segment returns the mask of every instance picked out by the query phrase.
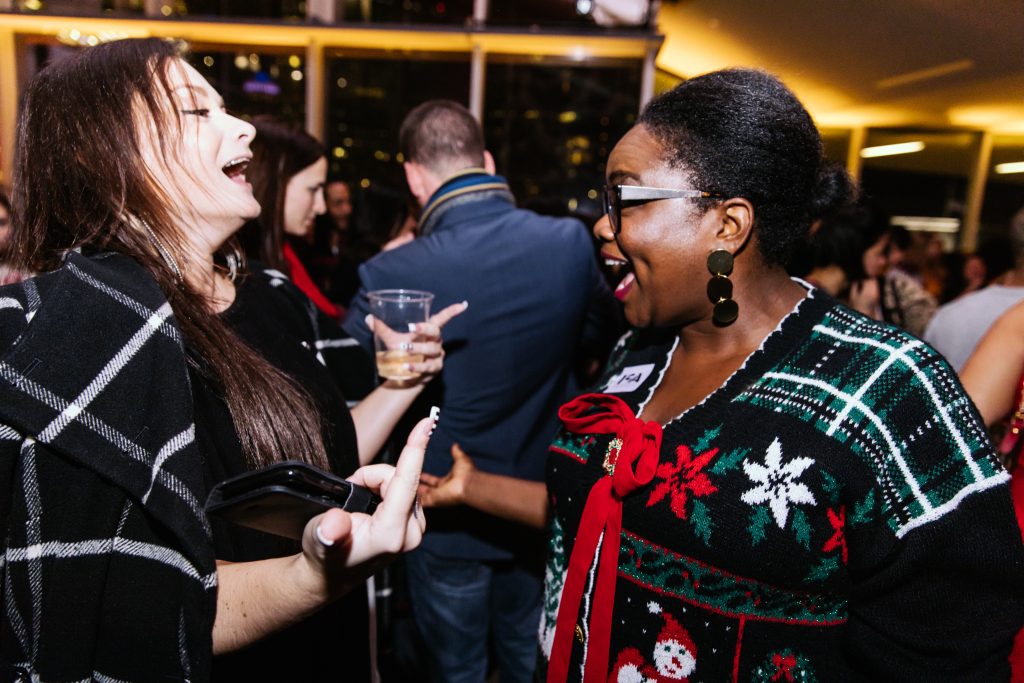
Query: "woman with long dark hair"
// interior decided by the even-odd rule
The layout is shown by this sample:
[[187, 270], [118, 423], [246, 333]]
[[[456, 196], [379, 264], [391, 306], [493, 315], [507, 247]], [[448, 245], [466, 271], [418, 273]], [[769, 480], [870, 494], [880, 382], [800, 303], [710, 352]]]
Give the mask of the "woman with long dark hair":
[[[381, 491], [385, 500], [372, 517], [333, 510], [310, 521], [302, 541], [278, 556], [244, 557], [203, 514], [206, 491], [223, 476], [291, 458], [347, 474], [358, 464], [353, 423], [340, 395], [319, 369], [314, 326], [286, 291], [278, 294], [257, 275], [239, 276], [230, 243], [235, 230], [261, 210], [245, 177], [254, 128], [226, 113], [218, 93], [163, 40], [124, 40], [91, 48], [41, 71], [25, 92], [19, 124], [14, 178], [12, 251], [22, 269], [44, 274], [0, 290], [0, 513], [4, 542], [0, 661], [44, 680], [207, 680], [213, 654], [235, 650], [282, 630], [292, 630], [361, 581], [390, 555], [418, 545], [423, 526], [413, 507], [413, 491], [431, 424], [425, 420], [413, 431], [397, 469], [377, 465], [354, 472], [352, 480]], [[441, 367], [440, 318], [421, 327], [426, 362], [414, 368], [429, 376]], [[303, 670], [320, 665], [301, 652], [278, 653], [279, 663], [303, 679]]]
[[277, 269], [287, 274], [299, 289], [327, 316], [335, 321], [340, 319], [342, 311], [326, 297], [311, 277], [299, 254], [308, 253], [315, 219], [326, 211], [323, 193], [327, 172], [326, 148], [320, 142], [301, 129], [269, 116], [259, 116], [252, 121], [257, 133], [252, 149], [253, 154], [246, 175], [261, 206], [260, 216], [246, 223], [239, 234], [247, 257], [261, 262], [264, 266]]

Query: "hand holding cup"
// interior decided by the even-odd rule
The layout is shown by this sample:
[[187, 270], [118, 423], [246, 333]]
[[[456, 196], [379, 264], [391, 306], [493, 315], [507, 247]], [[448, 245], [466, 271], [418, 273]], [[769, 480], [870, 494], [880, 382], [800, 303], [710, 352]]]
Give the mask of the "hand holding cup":
[[444, 353], [441, 342], [441, 329], [447, 322], [467, 309], [469, 304], [464, 301], [447, 307], [433, 316], [429, 316], [429, 307], [433, 297], [432, 293], [409, 290], [378, 290], [368, 294], [371, 313], [366, 319], [367, 326], [373, 331], [378, 373], [382, 379], [407, 383], [426, 380], [440, 372], [443, 365]]

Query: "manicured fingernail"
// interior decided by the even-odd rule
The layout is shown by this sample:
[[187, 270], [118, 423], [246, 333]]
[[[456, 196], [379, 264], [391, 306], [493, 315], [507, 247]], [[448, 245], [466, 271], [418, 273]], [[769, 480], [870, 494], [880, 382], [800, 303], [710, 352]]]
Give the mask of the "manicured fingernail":
[[469, 304], [468, 300], [464, 300], [460, 303], [463, 305], [464, 309], [467, 308], [468, 308]]
[[372, 328], [373, 326], [373, 317], [371, 314], [367, 314], [364, 319], [364, 324], [365, 322], [366, 326]]
[[417, 323], [408, 323], [408, 331], [414, 333], [417, 331]]
[[315, 534], [319, 542], [325, 546], [329, 547], [334, 545], [334, 541], [328, 539], [324, 536], [322, 532], [321, 525], [318, 525], [315, 530]]
[[413, 343], [409, 342], [401, 342], [399, 345], [399, 349], [405, 351], [411, 350], [413, 347]]
[[440, 415], [440, 408], [437, 406], [432, 406], [430, 412], [431, 425], [429, 434], [427, 435], [429, 436], [433, 434], [438, 420]]

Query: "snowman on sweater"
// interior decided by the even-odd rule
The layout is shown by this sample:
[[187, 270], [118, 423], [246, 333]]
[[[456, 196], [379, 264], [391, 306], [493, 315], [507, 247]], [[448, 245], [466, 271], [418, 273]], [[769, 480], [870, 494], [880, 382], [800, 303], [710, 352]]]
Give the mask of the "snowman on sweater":
[[648, 605], [648, 609], [655, 614], [662, 614], [664, 624], [653, 649], [653, 664], [647, 662], [641, 653], [635, 648], [630, 647], [620, 652], [609, 678], [609, 683], [686, 683], [689, 677], [696, 669], [697, 649], [687, 631], [669, 614], [664, 612], [660, 605], [652, 601]]

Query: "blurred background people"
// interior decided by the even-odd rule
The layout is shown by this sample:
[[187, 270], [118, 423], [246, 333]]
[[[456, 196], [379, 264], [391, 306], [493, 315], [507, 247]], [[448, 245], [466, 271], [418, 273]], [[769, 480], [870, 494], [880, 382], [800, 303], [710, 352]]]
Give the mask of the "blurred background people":
[[[340, 313], [314, 284], [298, 254], [306, 253], [315, 217], [325, 212], [323, 193], [327, 165], [322, 145], [303, 130], [268, 117], [257, 117], [253, 123], [256, 135], [250, 144], [252, 156], [245, 173], [261, 208], [258, 217], [246, 222], [240, 233], [256, 273], [238, 289], [240, 304], [231, 310], [239, 326], [254, 337], [267, 353], [285, 359], [297, 351], [318, 363], [304, 371], [323, 376], [306, 378], [307, 386], [316, 387], [324, 401], [324, 422], [336, 431], [327, 439], [344, 450], [345, 459], [333, 463], [332, 469], [346, 474], [358, 464], [368, 464], [381, 450], [397, 422], [422, 390], [425, 376], [401, 386], [391, 382], [374, 389], [374, 372], [371, 357], [337, 327], [336, 318]], [[352, 662], [347, 674], [361, 681], [370, 675], [370, 627], [366, 592], [352, 592], [307, 630], [275, 636], [263, 650], [242, 652], [218, 662], [218, 670], [243, 678], [259, 677], [272, 669], [268, 658], [298, 647], [300, 641], [320, 642], [318, 638], [334, 638], [339, 645], [330, 652]], [[265, 535], [220, 524], [214, 528], [229, 559], [269, 556], [281, 552], [282, 543]], [[301, 330], [316, 339], [295, 340], [282, 331], [266, 336], [266, 329]], [[355, 428], [355, 443], [343, 431], [350, 420]], [[324, 676], [333, 675], [326, 658], [319, 661]], [[360, 401], [352, 405], [350, 419], [345, 403], [356, 398]], [[222, 478], [233, 474], [229, 467], [217, 473]], [[281, 271], [292, 281], [281, 280]], [[327, 650], [317, 650], [319, 656], [327, 654]]]
[[[944, 355], [958, 373], [974, 351], [978, 343], [997, 319], [1013, 305], [1024, 299], [1024, 207], [1014, 217], [1010, 227], [1010, 251], [1014, 260], [1014, 267], [986, 286], [970, 291], [939, 308], [929, 323], [923, 338]], [[983, 274], [987, 267], [982, 262], [979, 268]], [[974, 259], [982, 261], [982, 257], [978, 254]], [[986, 281], [982, 274], [978, 281]]]
[[12, 266], [13, 255], [9, 250], [11, 226], [11, 205], [7, 194], [0, 187], [0, 286], [21, 281], [26, 275]]
[[[359, 267], [360, 287], [343, 326], [369, 350], [372, 341], [366, 324], [367, 292], [387, 287], [434, 291], [438, 306], [468, 299], [469, 309], [446, 329], [446, 370], [425, 396], [442, 407], [442, 416], [429, 453], [429, 472], [442, 476], [452, 465], [450, 449], [456, 441], [473, 454], [480, 469], [537, 482], [543, 481], [549, 443], [557, 427], [556, 407], [579, 389], [572, 368], [579, 357], [602, 356], [612, 344], [616, 305], [594, 259], [591, 238], [577, 220], [545, 217], [517, 208], [505, 179], [497, 175], [478, 123], [464, 106], [449, 100], [431, 100], [408, 112], [401, 127], [400, 141], [409, 188], [420, 206], [419, 238], [377, 255]], [[429, 547], [406, 563], [413, 615], [429, 659], [429, 676], [432, 681], [478, 683], [486, 678], [492, 651], [502, 683], [533, 681], [543, 580], [544, 541], [540, 533], [467, 509], [431, 515]]]
[[873, 213], [863, 206], [851, 205], [815, 221], [810, 237], [796, 246], [787, 268], [791, 274], [802, 278], [843, 302], [848, 302], [851, 284], [866, 278], [864, 253], [866, 244], [876, 242], [873, 236], [879, 231], [873, 223]]
[[324, 191], [327, 211], [325, 215], [329, 218], [334, 236], [330, 243], [331, 251], [340, 250], [344, 245], [344, 239], [348, 231], [353, 210], [351, 190], [347, 182], [340, 180], [333, 180], [326, 184]]
[[349, 229], [344, 249], [340, 251], [326, 274], [326, 290], [332, 300], [347, 308], [360, 286], [358, 270], [363, 263], [380, 252], [395, 248], [413, 239], [417, 233], [418, 207], [407, 191], [400, 191], [381, 184], [374, 184], [358, 192], [358, 209]]
[[327, 171], [326, 153], [321, 143], [301, 129], [270, 117], [255, 117], [256, 139], [252, 146], [253, 156], [246, 174], [253, 187], [253, 191], [262, 208], [259, 218], [247, 222], [239, 235], [247, 258], [284, 272], [323, 314], [339, 322], [343, 311], [328, 299], [312, 279], [300, 253], [310, 262], [312, 253], [309, 243], [316, 217], [325, 213], [323, 190]]
[[911, 244], [911, 239], [907, 230], [898, 226], [881, 227], [888, 222], [883, 214], [875, 214], [868, 224], [874, 228], [870, 233], [876, 239], [866, 242], [863, 258], [864, 279], [852, 284], [848, 304], [857, 311], [875, 319], [895, 325], [916, 336], [922, 335], [938, 304], [935, 298], [925, 289], [920, 280], [905, 269], [908, 263], [907, 254]]
[[[1024, 478], [1021, 474], [1021, 451], [1024, 447], [1024, 347], [1024, 302], [1019, 301], [1006, 309], [989, 328], [965, 363], [960, 374], [964, 386], [977, 408], [987, 426], [994, 427], [1000, 453], [1014, 476], [1012, 486], [1019, 523], [1024, 534]], [[1006, 428], [998, 428], [1001, 421]]]

